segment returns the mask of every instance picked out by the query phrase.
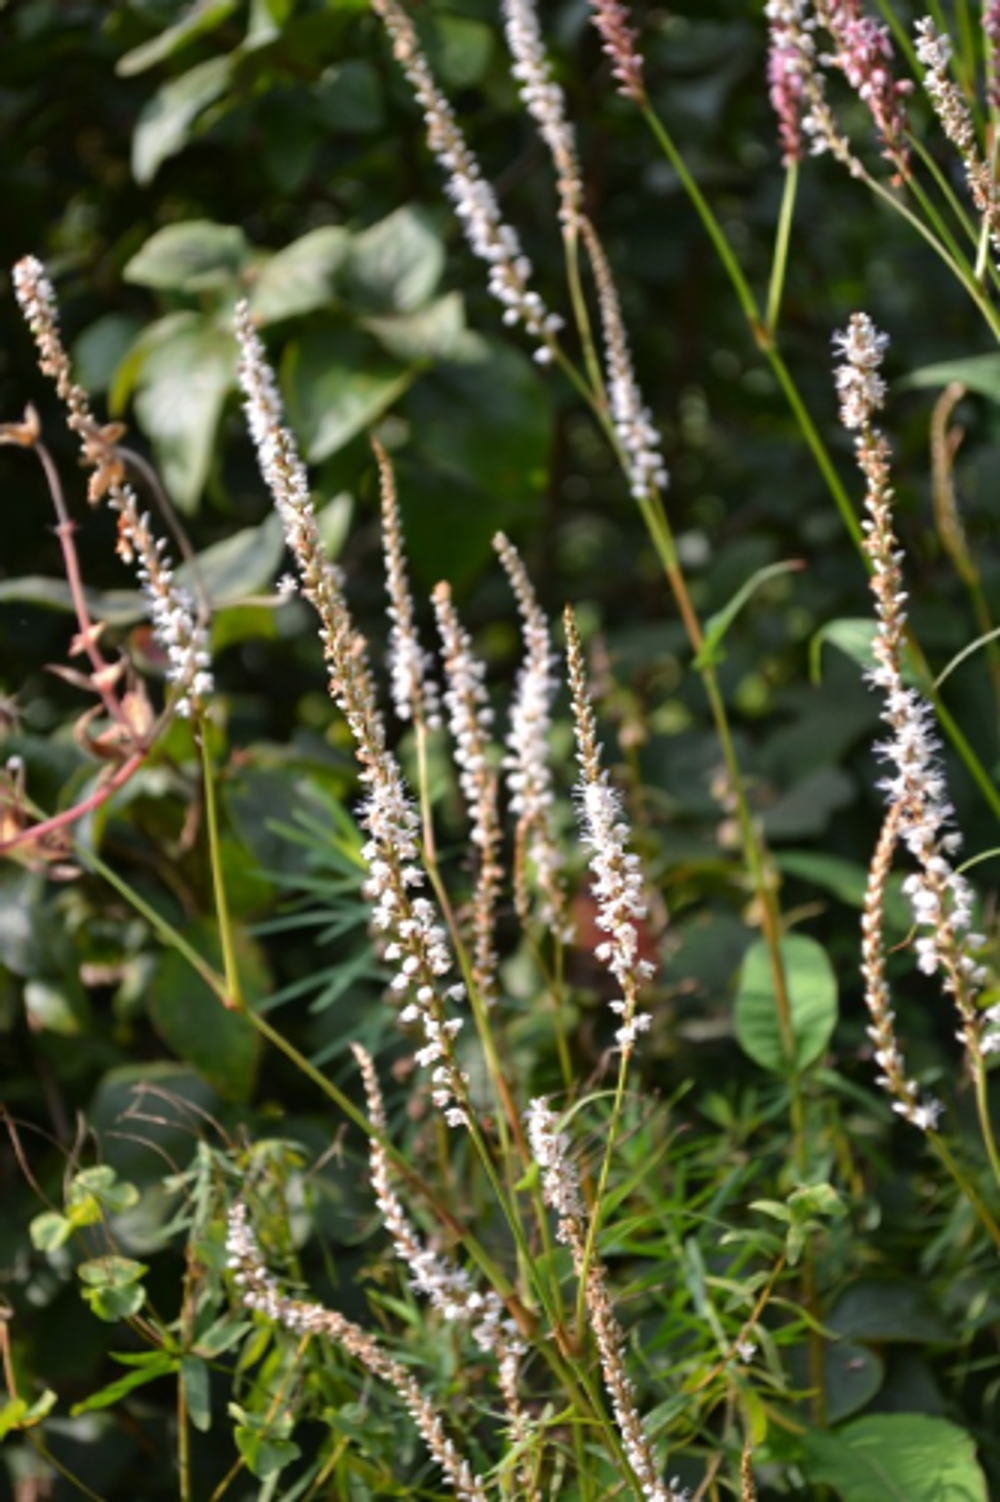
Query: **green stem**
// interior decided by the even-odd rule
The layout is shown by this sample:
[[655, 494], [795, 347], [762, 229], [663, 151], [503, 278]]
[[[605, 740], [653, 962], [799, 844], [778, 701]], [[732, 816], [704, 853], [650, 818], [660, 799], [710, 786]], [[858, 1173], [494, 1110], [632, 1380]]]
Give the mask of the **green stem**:
[[595, 344], [590, 316], [583, 290], [580, 274], [578, 229], [575, 222], [564, 231], [564, 242], [567, 278], [575, 325], [579, 336], [585, 364], [592, 390], [596, 397], [606, 405], [606, 392], [600, 363]]
[[208, 744], [207, 727], [203, 721], [196, 726], [196, 739], [199, 747], [203, 776], [205, 819], [209, 848], [216, 915], [222, 948], [227, 993], [223, 1004], [229, 1009], [237, 1011], [245, 1010], [225, 881], [222, 867], [217, 805], [214, 776]]
[[777, 328], [786, 275], [798, 180], [798, 162], [794, 161], [786, 168], [782, 198], [775, 239], [772, 267], [767, 299], [766, 328], [769, 338], [774, 339]]
[[991, 1214], [975, 1185], [960, 1167], [947, 1145], [944, 1138], [934, 1131], [928, 1131], [927, 1136], [932, 1148], [951, 1176], [956, 1185], [974, 1211], [999, 1252], [1000, 1250], [1000, 1226]]

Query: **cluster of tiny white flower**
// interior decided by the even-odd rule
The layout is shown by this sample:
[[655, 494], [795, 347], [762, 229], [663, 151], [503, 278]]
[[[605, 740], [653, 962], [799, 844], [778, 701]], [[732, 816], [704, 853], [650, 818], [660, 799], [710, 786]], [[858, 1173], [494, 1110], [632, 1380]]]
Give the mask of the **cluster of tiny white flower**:
[[285, 1295], [266, 1266], [256, 1236], [248, 1220], [245, 1203], [234, 1203], [228, 1214], [226, 1246], [229, 1267], [242, 1304], [296, 1334], [317, 1334], [331, 1339], [378, 1378], [396, 1390], [415, 1423], [432, 1458], [441, 1469], [454, 1491], [465, 1502], [488, 1502], [484, 1484], [448, 1436], [441, 1419], [408, 1369], [388, 1355], [373, 1337], [335, 1311]]
[[642, 502], [650, 500], [656, 491], [667, 488], [669, 479], [661, 452], [661, 438], [643, 401], [636, 378], [616, 287], [602, 246], [589, 220], [582, 220], [581, 225], [596, 281], [604, 340], [610, 414], [622, 452], [633, 497]]
[[578, 1171], [571, 1159], [571, 1144], [568, 1135], [559, 1128], [557, 1119], [546, 1098], [536, 1098], [531, 1101], [525, 1116], [528, 1138], [533, 1158], [542, 1171], [542, 1187], [545, 1203], [556, 1210], [562, 1220], [580, 1220], [586, 1215]]
[[[468, 1273], [444, 1255], [427, 1247], [413, 1225], [392, 1186], [388, 1156], [375, 1136], [369, 1142], [371, 1180], [378, 1207], [392, 1239], [396, 1254], [409, 1273], [411, 1285], [449, 1321], [468, 1326], [479, 1349], [502, 1356], [510, 1350], [523, 1355], [525, 1348], [515, 1324], [507, 1315], [503, 1302], [493, 1290], [478, 1291]], [[384, 1109], [373, 1060], [359, 1044], [351, 1046], [361, 1069], [370, 1121], [378, 1132], [385, 1132], [386, 1123]]]
[[281, 424], [281, 406], [276, 384], [245, 302], [237, 308], [236, 331], [241, 350], [240, 375], [249, 429], [257, 449], [258, 461], [284, 525], [286, 541], [299, 569], [303, 592], [320, 616], [320, 634], [330, 671], [330, 694], [343, 713], [353, 736], [365, 793], [358, 820], [369, 837], [362, 849], [369, 873], [363, 892], [372, 904], [373, 926], [382, 938], [385, 958], [398, 967], [390, 985], [401, 998], [413, 992], [399, 1016], [403, 1024], [419, 1023], [425, 1040], [415, 1056], [419, 1065], [432, 1068], [432, 1099], [453, 1127], [469, 1123], [464, 1101], [466, 1078], [455, 1061], [452, 1043], [462, 1024], [461, 1018], [444, 1019], [442, 1002], [464, 1000], [464, 986], [453, 983], [440, 997], [437, 983], [453, 969], [446, 933], [430, 900], [412, 893], [424, 885], [419, 846], [420, 820], [408, 796], [399, 766], [386, 744], [385, 728], [377, 707], [363, 642], [354, 629], [337, 575], [327, 559], [318, 530], [306, 474], [291, 433]]
[[521, 323], [539, 342], [535, 359], [544, 364], [552, 358], [552, 341], [564, 321], [548, 310], [540, 296], [529, 287], [533, 269], [513, 228], [503, 220], [493, 189], [485, 178], [454, 117], [450, 104], [440, 91], [420, 47], [412, 20], [394, 0], [372, 0], [373, 7], [383, 20], [392, 41], [394, 54], [404, 71], [423, 110], [430, 148], [448, 175], [447, 190], [472, 252], [489, 266], [488, 289], [504, 307], [504, 322], [512, 326]]
[[879, 371], [887, 340], [864, 314], [854, 314], [846, 333], [835, 336], [835, 346], [847, 361], [836, 373], [843, 423], [855, 433], [856, 460], [866, 480], [865, 549], [872, 563], [872, 586], [879, 625], [872, 646], [875, 665], [865, 677], [884, 698], [882, 718], [893, 734], [875, 750], [892, 771], [878, 782], [892, 815], [883, 836], [887, 844], [873, 865], [866, 914], [864, 969], [881, 1081], [896, 1097], [896, 1109], [916, 1126], [933, 1131], [942, 1107], [936, 1102], [920, 1103], [913, 1082], [907, 1080], [893, 1032], [893, 1021], [876, 941], [880, 942], [881, 922], [878, 910], [894, 842], [901, 839], [919, 868], [903, 884], [920, 934], [915, 945], [919, 968], [929, 976], [941, 972], [943, 990], [952, 996], [961, 1020], [960, 1037], [973, 1060], [981, 1055], [981, 1018], [974, 999], [986, 976], [971, 953], [985, 941], [971, 931], [973, 900], [971, 887], [950, 861], [962, 838], [951, 826], [953, 812], [948, 799], [932, 705], [904, 681], [903, 666], [906, 614], [900, 552], [893, 528], [888, 442], [872, 421], [887, 391]]
[[152, 534], [149, 513], [140, 513], [137, 498], [129, 485], [118, 484], [109, 493], [109, 503], [119, 514], [118, 551], [123, 560], [134, 567], [149, 608], [154, 638], [167, 654], [166, 679], [180, 691], [175, 707], [178, 714], [186, 718], [211, 695], [214, 686], [206, 626], [198, 620], [195, 603], [189, 592], [176, 584], [172, 567], [167, 556], [167, 541]]
[[[525, 656], [516, 684], [506, 744], [508, 752], [503, 761], [511, 809], [524, 836], [526, 853], [534, 867], [535, 879], [542, 898], [540, 917], [562, 942], [571, 942], [575, 934], [561, 884], [562, 856], [552, 832], [550, 814], [554, 798], [548, 739], [552, 704], [562, 684], [555, 671], [559, 659], [553, 650], [548, 621], [538, 602], [520, 556], [504, 534], [498, 532], [493, 541], [516, 598], [521, 619]], [[519, 910], [525, 918], [529, 908], [525, 897], [518, 895]]]
[[470, 837], [478, 857], [473, 905], [474, 940], [473, 973], [478, 994], [486, 1006], [492, 1005], [496, 998], [498, 959], [495, 948], [495, 910], [504, 871], [500, 859], [501, 832], [497, 802], [497, 778], [490, 760], [490, 728], [494, 718], [485, 684], [485, 666], [474, 654], [471, 639], [459, 621], [447, 583], [440, 583], [435, 590], [433, 600], [442, 645], [446, 685], [444, 701], [455, 746], [454, 756], [460, 785], [471, 825]]
[[886, 393], [886, 385], [879, 372], [884, 352], [889, 342], [887, 335], [877, 330], [867, 313], [852, 314], [847, 331], [836, 331], [832, 340], [835, 353], [843, 357], [844, 363], [835, 368], [835, 383], [840, 401], [840, 421], [848, 431], [859, 432], [870, 423], [875, 412], [882, 408]]
[[589, 696], [580, 640], [570, 609], [565, 614], [568, 671], [577, 741], [577, 758], [581, 771], [576, 793], [583, 843], [590, 852], [591, 889], [597, 905], [596, 926], [609, 936], [595, 948], [595, 957], [609, 969], [624, 993], [609, 1003], [610, 1009], [624, 1019], [615, 1037], [622, 1054], [632, 1054], [638, 1035], [651, 1027], [651, 1014], [636, 1011], [640, 986], [656, 972], [651, 962], [641, 958], [638, 923], [646, 917], [639, 857], [627, 849], [631, 833], [623, 816], [621, 800], [601, 762], [601, 747], [597, 740], [596, 722]]
[[586, 1306], [600, 1356], [602, 1371], [625, 1452], [647, 1502], [684, 1502], [687, 1494], [661, 1482], [636, 1401], [635, 1391], [624, 1364], [625, 1339], [610, 1298], [605, 1267], [594, 1249], [588, 1257], [584, 1227], [586, 1215], [579, 1174], [571, 1159], [571, 1143], [545, 1098], [533, 1098], [525, 1115], [529, 1145], [534, 1159], [541, 1170], [543, 1199], [558, 1214], [557, 1239], [569, 1248], [577, 1276], [583, 1279]]
[[434, 730], [440, 726], [440, 717], [437, 686], [430, 675], [431, 655], [422, 648], [417, 632], [404, 552], [402, 528], [394, 476], [389, 458], [380, 442], [373, 438], [372, 443], [379, 469], [382, 507], [382, 530], [387, 592], [389, 596], [388, 616], [391, 623], [388, 655], [390, 698], [397, 716], [404, 721], [414, 720]]
[[512, 75], [520, 86], [520, 96], [528, 111], [538, 124], [540, 134], [548, 148], [556, 166], [560, 199], [560, 218], [564, 225], [572, 226], [579, 210], [582, 192], [574, 133], [566, 117], [563, 91], [554, 81], [544, 46], [534, 0], [502, 0], [506, 38], [514, 61]]
[[970, 193], [985, 226], [995, 253], [1000, 254], [1000, 200], [992, 166], [979, 151], [975, 122], [960, 88], [950, 77], [949, 66], [952, 54], [952, 44], [947, 34], [938, 34], [932, 19], [926, 16], [915, 24], [917, 58], [925, 68], [923, 83], [945, 134], [959, 153]]
[[165, 540], [154, 535], [149, 514], [141, 512], [134, 489], [124, 481], [124, 466], [115, 449], [113, 439], [125, 430], [101, 428], [92, 415], [86, 392], [73, 380], [69, 358], [61, 341], [57, 296], [41, 262], [30, 255], [18, 262], [12, 273], [17, 301], [37, 345], [40, 370], [55, 381], [57, 393], [68, 409], [68, 425], [81, 441], [84, 460], [98, 471], [91, 485], [91, 498], [97, 500], [106, 495], [110, 506], [118, 515], [118, 551], [124, 562], [134, 566], [150, 610], [154, 637], [167, 655], [166, 678], [179, 691], [174, 708], [185, 718], [206, 701], [214, 689], [207, 633], [189, 593], [176, 584]]

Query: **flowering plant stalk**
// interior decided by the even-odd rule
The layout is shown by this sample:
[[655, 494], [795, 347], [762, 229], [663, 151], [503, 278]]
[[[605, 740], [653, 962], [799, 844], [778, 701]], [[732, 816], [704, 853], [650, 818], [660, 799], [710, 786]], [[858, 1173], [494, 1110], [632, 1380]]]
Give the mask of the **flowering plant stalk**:
[[[502, 532], [493, 543], [515, 607], [521, 659], [505, 723], [493, 655], [483, 655], [460, 592], [444, 579], [421, 601], [405, 548], [406, 482], [396, 487], [394, 422], [373, 436], [388, 616], [384, 664], [353, 610], [357, 583], [327, 552], [314, 493], [251, 302], [235, 307], [235, 359], [253, 454], [292, 563], [279, 597], [313, 613], [339, 736], [338, 798], [357, 780], [351, 893], [387, 1006], [362, 995], [336, 1072], [285, 1037], [254, 987], [230, 827], [238, 822], [212, 751], [215, 690], [203, 603], [183, 591], [131, 487], [117, 427], [99, 426], [64, 354], [51, 282], [33, 258], [14, 273], [19, 302], [91, 471], [90, 502], [108, 499], [119, 520], [119, 554], [136, 568], [168, 683], [159, 717], [105, 650], [81, 589], [67, 505], [50, 477], [80, 641], [108, 728], [116, 772], [73, 809], [13, 832], [12, 851], [57, 833], [67, 858], [81, 817], [114, 797], [158, 746], [172, 719], [189, 720], [200, 754], [196, 829], [222, 962], [203, 953], [203, 935], [118, 872], [114, 842], [79, 839], [79, 859], [202, 981], [218, 1006], [269, 1043], [363, 1140], [337, 1134], [328, 1160], [305, 1169], [301, 1145], [274, 1143], [270, 1100], [248, 1128], [198, 1117], [200, 1180], [172, 1173], [188, 1204], [185, 1289], [176, 1321], [147, 1300], [143, 1265], [117, 1254], [125, 1197], [67, 1173], [66, 1214], [49, 1207], [32, 1234], [56, 1273], [73, 1234], [94, 1237], [80, 1282], [105, 1292], [151, 1360], [79, 1410], [110, 1406], [152, 1377], [176, 1381], [174, 1431], [181, 1502], [196, 1502], [193, 1431], [212, 1424], [211, 1382], [231, 1384], [236, 1458], [214, 1486], [213, 1502], [251, 1474], [274, 1496], [279, 1472], [303, 1458], [290, 1437], [296, 1415], [316, 1452], [285, 1495], [445, 1494], [467, 1499], [677, 1502], [855, 1485], [848, 1463], [882, 1442], [881, 1413], [837, 1412], [833, 1371], [880, 1370], [880, 1326], [850, 1342], [850, 1296], [881, 1254], [871, 1229], [884, 1209], [869, 1186], [889, 1139], [918, 1129], [954, 1184], [916, 1180], [935, 1218], [960, 1220], [955, 1255], [994, 1278], [1000, 1162], [991, 1115], [990, 1070], [1000, 1031], [977, 895], [963, 866], [936, 726], [940, 722], [981, 784], [986, 774], [931, 690], [911, 686], [907, 654], [924, 668], [910, 635], [887, 440], [874, 420], [885, 402], [884, 335], [861, 313], [837, 337], [836, 391], [866, 492], [861, 522], [777, 347], [798, 176], [807, 147], [822, 148], [916, 224], [993, 323], [993, 266], [978, 263], [997, 237], [996, 195], [976, 112], [963, 104], [939, 30], [922, 22], [913, 54], [947, 138], [960, 154], [973, 217], [932, 173], [938, 204], [917, 180], [927, 160], [913, 133], [914, 89], [898, 75], [890, 34], [857, 0], [771, 1], [768, 79], [787, 174], [768, 296], [758, 302], [714, 213], [652, 107], [657, 90], [626, 5], [592, 0], [592, 18], [620, 92], [643, 113], [698, 207], [765, 355], [866, 559], [876, 615], [870, 672], [889, 738], [875, 748], [886, 810], [863, 892], [857, 1024], [847, 999], [841, 1039], [826, 989], [832, 966], [802, 930], [818, 906], [782, 907], [779, 879], [737, 750], [718, 671], [723, 640], [747, 594], [706, 620], [689, 584], [668, 505], [664, 446], [639, 382], [610, 258], [588, 213], [579, 150], [531, 0], [503, 0], [501, 14], [519, 94], [553, 160], [572, 328], [553, 311], [433, 72], [402, 0], [371, 0], [419, 102], [458, 217], [508, 326], [575, 387], [604, 433], [670, 585], [725, 766], [720, 797], [738, 824], [740, 931], [758, 929], [729, 994], [707, 999], [766, 1083], [709, 1082], [687, 1115], [663, 1086], [665, 1060], [689, 1044], [675, 1018], [684, 985], [669, 922], [643, 858], [650, 842], [617, 778], [584, 615], [564, 610], [560, 656], [524, 559]], [[930, 1076], [910, 1038], [888, 923], [894, 859], [903, 851], [916, 971], [939, 985], [956, 1017], [962, 1066]], [[865, 167], [829, 103], [839, 86], [859, 95], [894, 179], [887, 185]], [[984, 1160], [951, 1127], [963, 1090], [974, 1103]], [[323, 1214], [350, 1222], [324, 1269], [306, 1248], [329, 1230]], [[31, 416], [0, 431], [53, 467]], [[970, 1435], [961, 1434], [969, 1496], [986, 1495]], [[887, 1105], [846, 1075], [872, 1056]], [[16, 1405], [14, 1364], [5, 1358], [13, 1426], [36, 1422]], [[573, 735], [576, 768], [568, 777], [552, 747]], [[899, 1471], [909, 1477], [930, 1465], [919, 1445]], [[942, 1232], [923, 1253], [923, 1269], [941, 1259]], [[990, 9], [987, 60], [1000, 28]]]

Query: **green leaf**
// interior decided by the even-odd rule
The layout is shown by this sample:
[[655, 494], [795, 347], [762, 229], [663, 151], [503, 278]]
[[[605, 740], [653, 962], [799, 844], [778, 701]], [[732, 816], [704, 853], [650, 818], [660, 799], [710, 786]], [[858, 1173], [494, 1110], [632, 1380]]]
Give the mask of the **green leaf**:
[[114, 1169], [107, 1165], [99, 1165], [78, 1172], [70, 1185], [66, 1203], [70, 1211], [93, 1198], [105, 1212], [112, 1214], [122, 1213], [138, 1203], [139, 1193], [134, 1184], [119, 1180]]
[[855, 1340], [943, 1345], [955, 1345], [961, 1341], [960, 1332], [937, 1312], [920, 1285], [896, 1279], [862, 1278], [849, 1286], [838, 1298], [826, 1322], [834, 1332]]
[[[810, 851], [777, 851], [774, 856], [775, 863], [782, 874], [794, 877], [829, 893], [840, 901], [859, 910], [863, 908], [866, 897], [868, 874], [867, 868], [843, 858]], [[883, 904], [887, 928], [900, 935], [907, 934], [912, 924], [912, 909], [902, 890], [903, 875], [895, 875], [887, 883]]]
[[165, 1352], [152, 1353], [154, 1358], [138, 1370], [128, 1373], [75, 1405], [70, 1411], [72, 1416], [109, 1407], [135, 1389], [176, 1372], [179, 1364], [178, 1358]]
[[967, 1433], [945, 1419], [921, 1414], [880, 1414], [860, 1418], [833, 1433], [808, 1432], [804, 1441], [806, 1474], [813, 1486], [830, 1485], [844, 1502], [984, 1502], [988, 1502], [986, 1479], [977, 1461], [974, 1441]]
[[[75, 609], [70, 588], [65, 579], [25, 576], [0, 582], [0, 602], [29, 604], [62, 612], [71, 612]], [[146, 612], [142, 597], [138, 591], [99, 591], [84, 589], [84, 595], [90, 614], [95, 618], [116, 625], [127, 625], [143, 618]]]
[[195, 0], [180, 19], [160, 32], [149, 40], [126, 53], [118, 60], [115, 71], [122, 77], [134, 76], [165, 60], [195, 39], [215, 29], [237, 9], [238, 0]]
[[836, 813], [851, 804], [856, 796], [856, 782], [839, 767], [826, 766], [814, 769], [792, 786], [767, 809], [764, 815], [764, 830], [768, 841], [816, 837], [825, 833]]
[[24, 987], [25, 1010], [34, 1030], [46, 1031], [63, 1036], [78, 1036], [87, 1031], [91, 1016], [85, 992], [77, 979], [71, 975], [58, 983], [45, 980], [29, 980]]
[[746, 1054], [761, 1067], [779, 1074], [804, 1070], [824, 1053], [837, 1022], [838, 996], [836, 977], [824, 950], [814, 939], [793, 933], [780, 941], [791, 1017], [794, 1058], [786, 1058], [780, 1029], [768, 946], [760, 939], [748, 951], [741, 971], [734, 1011], [735, 1030], [738, 1042]]
[[195, 1355], [185, 1355], [181, 1360], [181, 1378], [189, 1416], [194, 1427], [201, 1432], [208, 1432], [211, 1427], [211, 1414], [209, 1372], [205, 1362]]
[[253, 311], [259, 321], [266, 324], [310, 312], [328, 306], [334, 299], [334, 274], [347, 258], [351, 247], [351, 237], [346, 228], [327, 226], [312, 231], [270, 257], [254, 272], [250, 302]]
[[466, 329], [463, 298], [458, 292], [451, 292], [410, 314], [365, 319], [364, 326], [390, 354], [405, 362], [420, 362], [433, 360], [460, 359], [464, 348], [478, 348], [478, 341], [471, 341]]
[[169, 494], [182, 511], [194, 510], [209, 474], [221, 413], [227, 396], [235, 381], [236, 355], [234, 337], [205, 320], [152, 349], [139, 372], [135, 407], [143, 427], [155, 444], [161, 477]]
[[451, 89], [462, 89], [474, 86], [481, 80], [488, 66], [496, 40], [496, 29], [479, 20], [442, 11], [435, 26], [431, 50], [432, 68]]
[[374, 314], [392, 315], [409, 313], [424, 305], [431, 297], [443, 271], [445, 255], [441, 240], [424, 211], [409, 207], [404, 207], [354, 237], [340, 280], [345, 299]]
[[249, 248], [242, 229], [205, 220], [174, 223], [152, 235], [126, 265], [122, 273], [126, 281], [157, 289], [196, 292], [215, 287], [238, 286], [240, 274], [249, 254]]
[[881, 1389], [885, 1373], [884, 1364], [876, 1353], [865, 1347], [846, 1341], [840, 1341], [824, 1346], [823, 1363], [826, 1419], [829, 1424], [837, 1424], [865, 1407]]
[[[810, 643], [810, 677], [815, 684], [822, 681], [822, 651], [825, 644], [834, 646], [852, 660], [864, 671], [869, 671], [876, 666], [872, 648], [872, 643], [879, 628], [873, 618], [843, 618], [829, 622], [816, 632]], [[911, 685], [918, 682], [918, 676], [915, 671], [909, 651], [904, 647], [903, 673], [904, 681]]]
[[1000, 400], [1000, 354], [986, 354], [942, 362], [919, 368], [897, 384], [901, 389], [910, 388], [942, 387], [958, 381], [970, 390], [994, 400]]
[[226, 1320], [213, 1325], [200, 1336], [194, 1347], [195, 1353], [209, 1359], [214, 1359], [239, 1343], [249, 1331], [254, 1327], [251, 1321], [241, 1321], [233, 1322]]
[[[161, 956], [148, 984], [147, 999], [151, 1020], [158, 1033], [176, 1055], [190, 1063], [227, 1100], [246, 1100], [252, 1092], [260, 1054], [259, 1038], [248, 1018], [222, 1006], [202, 979], [193, 972], [185, 959], [172, 949]], [[269, 981], [259, 949], [239, 930], [234, 937], [241, 978], [250, 996], [260, 996], [269, 990]], [[203, 921], [184, 931], [184, 937], [213, 963], [219, 958], [220, 948], [216, 929]]]
[[133, 346], [143, 327], [142, 323], [132, 315], [120, 313], [110, 313], [99, 318], [85, 329], [74, 343], [72, 352], [77, 381], [91, 394], [108, 390], [116, 369]]
[[40, 1423], [52, 1410], [58, 1401], [57, 1394], [50, 1389], [46, 1389], [30, 1406], [24, 1398], [9, 1398], [0, 1408], [0, 1443], [11, 1432], [26, 1430]]
[[193, 568], [187, 563], [177, 569], [178, 581], [192, 589], [196, 579], [214, 609], [233, 604], [270, 587], [284, 554], [284, 534], [280, 517], [272, 510], [258, 526], [242, 529], [196, 555]]
[[33, 1218], [29, 1226], [29, 1233], [32, 1244], [38, 1251], [47, 1252], [55, 1251], [67, 1242], [75, 1229], [72, 1221], [57, 1212], [47, 1211]]
[[92, 1312], [99, 1318], [108, 1323], [114, 1323], [131, 1317], [139, 1311], [145, 1302], [146, 1296], [145, 1290], [141, 1284], [134, 1283], [123, 1287], [85, 1288], [81, 1291]]
[[310, 327], [300, 340], [293, 342], [286, 351], [282, 369], [293, 424], [301, 439], [308, 459], [315, 463], [329, 457], [379, 418], [411, 384], [416, 371], [402, 368], [376, 349], [364, 334], [327, 323]]
[[133, 176], [141, 186], [152, 181], [164, 161], [183, 150], [194, 133], [193, 127], [206, 109], [224, 95], [230, 83], [235, 59], [229, 55], [206, 60], [177, 77], [165, 82], [144, 106], [133, 132], [131, 158]]
[[77, 1274], [85, 1285], [96, 1288], [125, 1288], [136, 1282], [149, 1271], [148, 1267], [132, 1259], [116, 1255], [107, 1255], [83, 1262], [77, 1267]]
[[706, 622], [704, 640], [694, 660], [694, 666], [699, 670], [722, 660], [721, 645], [730, 627], [753, 594], [771, 579], [793, 571], [800, 571], [804, 566], [803, 560], [793, 559], [770, 564], [757, 570], [737, 591], [726, 605]]
[[256, 1431], [241, 1425], [235, 1429], [234, 1436], [237, 1447], [251, 1473], [259, 1479], [265, 1480], [299, 1458], [301, 1450], [293, 1441], [285, 1439], [268, 1439]]

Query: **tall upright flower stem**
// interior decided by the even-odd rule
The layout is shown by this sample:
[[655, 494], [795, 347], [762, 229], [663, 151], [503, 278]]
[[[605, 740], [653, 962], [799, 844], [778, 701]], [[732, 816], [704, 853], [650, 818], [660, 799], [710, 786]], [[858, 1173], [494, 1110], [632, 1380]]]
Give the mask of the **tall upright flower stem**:
[[[644, 118], [679, 177], [723, 265], [758, 346], [772, 370], [843, 521], [868, 570], [872, 567], [863, 550], [863, 535], [848, 492], [841, 481], [826, 446], [778, 349], [773, 332], [767, 328], [754, 294], [716, 216], [663, 123], [648, 104], [643, 107]], [[946, 736], [998, 820], [1000, 816], [1000, 791], [979, 757], [933, 687], [927, 690]], [[901, 201], [875, 180], [867, 179], [869, 187], [905, 217], [935, 249], [949, 259], [927, 227]], [[953, 265], [953, 269], [985, 315], [992, 331], [1000, 338], [1000, 316], [973, 280], [972, 286]], [[912, 632], [908, 632], [908, 644], [918, 668], [930, 683], [931, 676]]]

